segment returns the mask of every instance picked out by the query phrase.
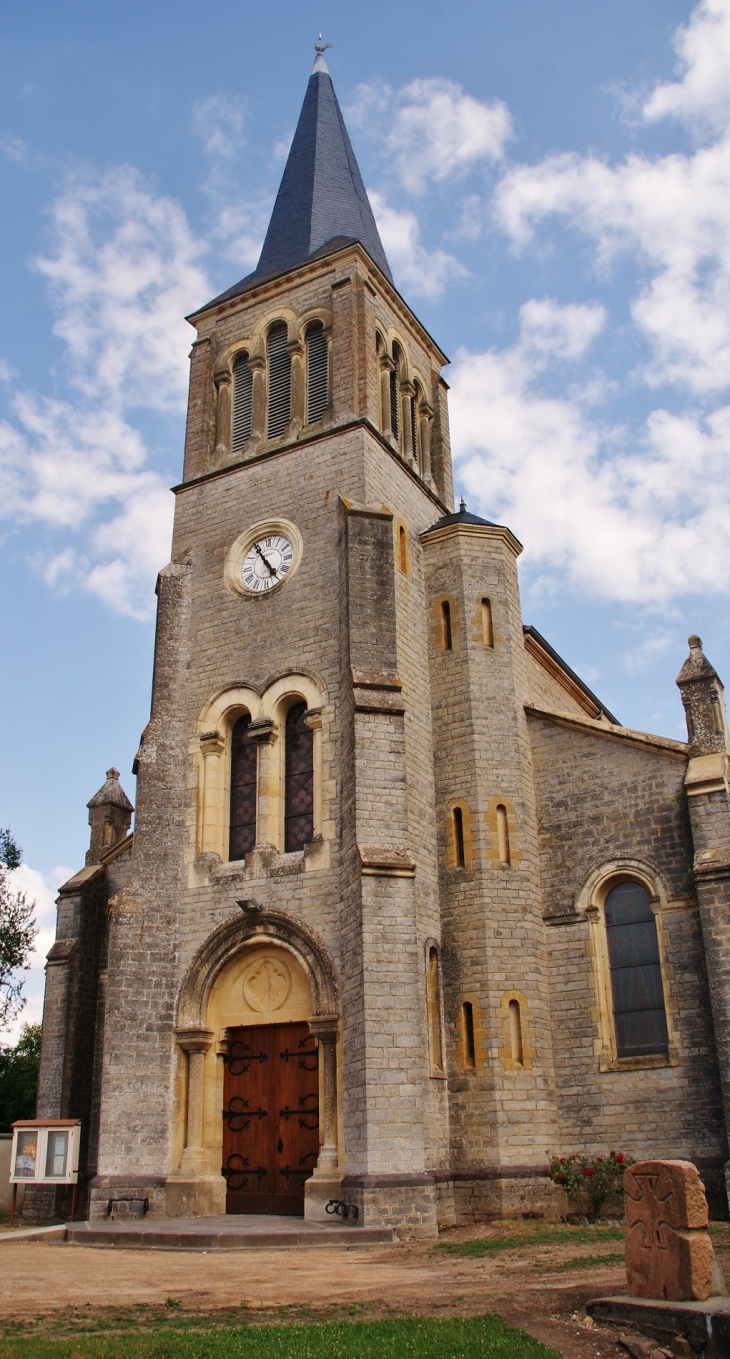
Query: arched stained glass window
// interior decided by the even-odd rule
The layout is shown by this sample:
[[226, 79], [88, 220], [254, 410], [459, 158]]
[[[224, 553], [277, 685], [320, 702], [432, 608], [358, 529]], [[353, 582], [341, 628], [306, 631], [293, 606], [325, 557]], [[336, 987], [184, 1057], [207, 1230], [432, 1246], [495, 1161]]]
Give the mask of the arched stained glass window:
[[285, 736], [285, 853], [299, 850], [312, 840], [313, 832], [314, 790], [313, 753], [313, 733], [304, 720], [307, 708], [306, 703], [302, 702], [294, 705], [287, 713]]
[[605, 904], [605, 914], [617, 1050], [619, 1058], [666, 1053], [668, 1046], [668, 1035], [656, 923], [647, 889], [639, 882], [622, 882], [609, 891]]
[[244, 714], [233, 727], [231, 745], [231, 790], [229, 860], [242, 859], [254, 849], [256, 839], [257, 769], [257, 746], [249, 737], [250, 714]]
[[272, 326], [267, 338], [267, 367], [268, 389], [267, 414], [267, 438], [273, 438], [282, 436], [291, 417], [291, 359], [288, 349], [288, 339], [286, 323], [280, 322]]

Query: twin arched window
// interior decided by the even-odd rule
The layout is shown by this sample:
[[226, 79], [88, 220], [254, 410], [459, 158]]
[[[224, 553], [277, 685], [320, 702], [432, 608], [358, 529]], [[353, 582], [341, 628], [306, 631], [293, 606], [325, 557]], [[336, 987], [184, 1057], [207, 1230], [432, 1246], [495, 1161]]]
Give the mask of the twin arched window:
[[[292, 360], [289, 350], [287, 324], [282, 321], [271, 326], [266, 339], [266, 438], [282, 438], [292, 417]], [[315, 321], [308, 327], [305, 338], [306, 384], [306, 399], [305, 422], [309, 424], [321, 419], [329, 403], [329, 366], [328, 343], [323, 324]], [[240, 452], [252, 433], [253, 411], [253, 374], [248, 353], [244, 352], [236, 356], [233, 365], [231, 452]]]
[[[313, 733], [305, 721], [307, 706], [304, 701], [291, 706], [286, 716], [284, 736], [284, 852], [300, 850], [313, 839], [314, 828], [314, 778]], [[232, 730], [231, 745], [229, 860], [244, 859], [255, 847], [257, 839], [258, 749], [250, 734], [251, 716], [247, 713], [238, 719]]]
[[633, 1057], [666, 1053], [668, 1049], [668, 1033], [656, 922], [648, 890], [640, 882], [628, 881], [617, 884], [609, 891], [604, 905], [617, 1057]]

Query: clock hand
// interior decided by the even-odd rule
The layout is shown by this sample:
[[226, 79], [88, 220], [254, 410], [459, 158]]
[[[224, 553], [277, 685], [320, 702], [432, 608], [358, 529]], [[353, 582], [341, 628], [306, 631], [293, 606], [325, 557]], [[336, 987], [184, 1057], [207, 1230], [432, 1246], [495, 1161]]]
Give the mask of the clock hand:
[[254, 549], [268, 569], [271, 575], [276, 576], [277, 573], [275, 568], [273, 568], [268, 560], [261, 550], [258, 544], [254, 544]]

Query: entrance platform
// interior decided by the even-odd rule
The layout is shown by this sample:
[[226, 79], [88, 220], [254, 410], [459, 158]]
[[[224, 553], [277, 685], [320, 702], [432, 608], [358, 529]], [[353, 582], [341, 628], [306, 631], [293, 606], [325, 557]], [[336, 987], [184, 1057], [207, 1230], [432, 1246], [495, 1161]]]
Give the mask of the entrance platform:
[[356, 1248], [393, 1242], [393, 1229], [321, 1223], [297, 1217], [257, 1215], [221, 1215], [212, 1217], [154, 1218], [130, 1221], [79, 1222], [66, 1224], [66, 1243], [74, 1245], [119, 1248], [181, 1250], [228, 1250], [334, 1246]]

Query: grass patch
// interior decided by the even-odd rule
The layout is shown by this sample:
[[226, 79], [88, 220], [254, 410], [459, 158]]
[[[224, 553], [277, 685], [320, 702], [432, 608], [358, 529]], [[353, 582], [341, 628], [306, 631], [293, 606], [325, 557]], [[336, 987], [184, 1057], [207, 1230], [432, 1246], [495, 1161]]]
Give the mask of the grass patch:
[[481, 1238], [456, 1242], [440, 1242], [433, 1249], [447, 1253], [466, 1256], [479, 1256], [507, 1250], [528, 1249], [543, 1245], [590, 1244], [623, 1240], [625, 1234], [623, 1228], [607, 1228], [586, 1226], [549, 1229], [513, 1236]]
[[411, 1318], [370, 1322], [334, 1322], [317, 1325], [257, 1326], [234, 1330], [215, 1329], [197, 1333], [161, 1332], [150, 1334], [89, 1336], [63, 1340], [34, 1337], [5, 1339], [0, 1346], [1, 1359], [401, 1359], [412, 1355], [413, 1359], [559, 1359], [558, 1354], [518, 1329], [507, 1327], [498, 1315], [488, 1314], [480, 1317], [444, 1319]]
[[588, 1269], [604, 1265], [623, 1264], [625, 1260], [625, 1252], [616, 1252], [602, 1255], [578, 1256], [549, 1267], [552, 1272], [562, 1272], [577, 1269]]

